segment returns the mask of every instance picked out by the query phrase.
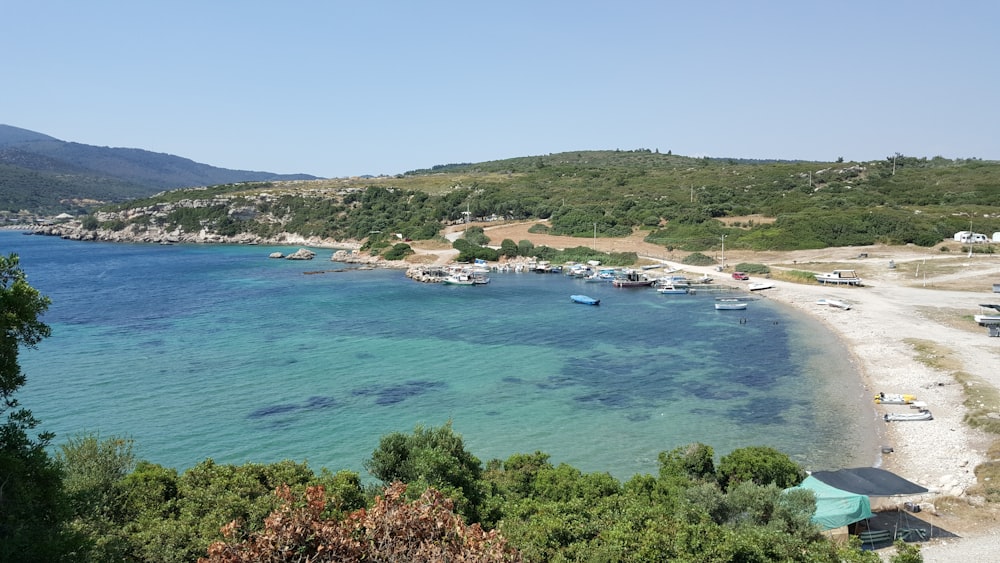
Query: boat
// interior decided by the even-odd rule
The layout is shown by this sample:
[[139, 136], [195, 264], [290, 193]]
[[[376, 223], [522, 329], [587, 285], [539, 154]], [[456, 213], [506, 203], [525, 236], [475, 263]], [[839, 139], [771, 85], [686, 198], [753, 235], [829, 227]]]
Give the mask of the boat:
[[917, 400], [917, 396], [910, 394], [888, 394], [880, 392], [874, 396], [874, 402], [878, 404], [910, 404]]
[[647, 287], [652, 285], [654, 281], [640, 272], [629, 270], [615, 277], [612, 283], [615, 287]]
[[859, 286], [863, 283], [854, 270], [833, 270], [832, 272], [819, 274], [814, 276], [817, 281], [822, 284], [848, 285], [855, 286]]
[[474, 281], [472, 276], [468, 274], [451, 274], [442, 280], [444, 284], [453, 285], [474, 285]]
[[765, 281], [766, 282], [752, 282], [747, 285], [747, 289], [750, 291], [757, 291], [774, 288], [774, 283]]
[[995, 311], [997, 312], [987, 312], [984, 314], [978, 314], [974, 315], [974, 319], [977, 324], [987, 326], [1000, 324], [1000, 305], [994, 304], [978, 304], [981, 308]]
[[713, 282], [714, 278], [706, 274], [697, 280], [697, 283], [702, 284], [709, 284]]
[[671, 283], [667, 283], [659, 286], [656, 290], [658, 293], [665, 294], [687, 294], [690, 290], [690, 286], [679, 285], [675, 285]]
[[715, 305], [714, 304], [716, 310], [743, 310], [747, 309], [748, 303], [745, 301], [737, 299], [721, 298], [716, 300]]
[[897, 421], [919, 421], [932, 420], [933, 416], [929, 410], [924, 409], [916, 413], [888, 413], [884, 414], [883, 418], [886, 422]]
[[846, 310], [852, 309], [850, 303], [841, 300], [824, 298], [817, 300], [817, 304], [822, 305], [826, 305], [831, 307], [840, 308]]
[[442, 283], [450, 285], [483, 285], [490, 283], [490, 278], [483, 272], [470, 271], [466, 269], [459, 271], [453, 271], [442, 279]]
[[600, 304], [600, 300], [584, 295], [570, 295], [572, 300], [577, 303], [596, 306]]

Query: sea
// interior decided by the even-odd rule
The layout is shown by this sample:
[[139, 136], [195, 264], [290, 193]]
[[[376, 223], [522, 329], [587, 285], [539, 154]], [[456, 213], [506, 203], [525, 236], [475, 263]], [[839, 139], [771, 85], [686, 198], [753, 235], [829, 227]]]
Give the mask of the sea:
[[[481, 462], [539, 451], [585, 472], [607, 472], [619, 479], [658, 472], [658, 454], [697, 441], [714, 447], [717, 457], [744, 446], [771, 446], [788, 454], [808, 470], [877, 465], [880, 426], [848, 350], [818, 322], [763, 295], [742, 311], [716, 311], [712, 294], [664, 295], [649, 289], [620, 288], [554, 274], [493, 272], [487, 286], [457, 286], [417, 283], [395, 269], [367, 269], [331, 261], [333, 250], [316, 248], [314, 261], [270, 259], [271, 252], [294, 253], [295, 246], [121, 244], [79, 241], [0, 230], [0, 252], [17, 254], [30, 284], [52, 300], [42, 319], [53, 332], [34, 349], [22, 348], [19, 359], [28, 383], [15, 395], [55, 437], [54, 446], [81, 435], [132, 438], [138, 458], [183, 471], [209, 458], [218, 463], [268, 463], [287, 459], [334, 471], [352, 470], [371, 480], [363, 465], [386, 434], [449, 424]], [[571, 294], [585, 294], [601, 300], [599, 307], [573, 303]]]

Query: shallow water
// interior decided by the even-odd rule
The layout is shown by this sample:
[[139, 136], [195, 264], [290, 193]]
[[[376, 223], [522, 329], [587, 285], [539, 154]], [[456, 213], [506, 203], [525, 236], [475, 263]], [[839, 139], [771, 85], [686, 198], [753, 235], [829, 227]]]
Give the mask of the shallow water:
[[[307, 460], [311, 466], [360, 471], [382, 434], [450, 422], [481, 461], [541, 450], [584, 471], [608, 471], [622, 480], [638, 473], [657, 473], [657, 453], [695, 441], [711, 444], [719, 455], [748, 444], [779, 447], [812, 470], [871, 464], [876, 460], [877, 421], [846, 350], [817, 322], [765, 298], [743, 311], [715, 311], [711, 295], [662, 295], [647, 289], [620, 289], [549, 274], [494, 274], [488, 286], [466, 287], [418, 284], [395, 270], [359, 270], [329, 261], [330, 250], [317, 249], [314, 261], [271, 260], [271, 251], [292, 252], [298, 247], [145, 245], [76, 242], [0, 231], [0, 251], [18, 253], [31, 284], [54, 301], [44, 318], [54, 333], [35, 350], [22, 351], [21, 365], [29, 381], [18, 397], [60, 440], [83, 431], [134, 437], [140, 457], [182, 470], [208, 457], [223, 463]], [[578, 292], [603, 300], [598, 308], [575, 304], [568, 298]], [[304, 274], [344, 268], [348, 271]]]

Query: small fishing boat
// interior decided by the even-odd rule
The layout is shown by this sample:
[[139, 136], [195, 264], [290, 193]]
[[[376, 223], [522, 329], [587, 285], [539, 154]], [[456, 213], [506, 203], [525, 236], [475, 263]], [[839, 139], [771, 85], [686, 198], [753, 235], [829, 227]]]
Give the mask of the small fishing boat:
[[570, 295], [571, 299], [575, 302], [581, 304], [596, 306], [600, 304], [600, 300], [584, 295]]
[[882, 417], [886, 422], [897, 421], [921, 421], [932, 420], [933, 416], [929, 410], [922, 410], [917, 413], [887, 413]]
[[748, 302], [738, 299], [724, 298], [716, 299], [715, 306], [714, 304], [716, 310], [743, 310], [747, 309]]
[[659, 287], [655, 290], [659, 293], [664, 294], [687, 294], [690, 290], [690, 286], [681, 285], [677, 285], [670, 283], [659, 285]]
[[828, 273], [817, 274], [814, 276], [817, 281], [822, 284], [848, 285], [853, 286], [859, 286], [863, 284], [860, 278], [854, 270], [835, 270]]
[[759, 291], [773, 288], [776, 286], [771, 282], [763, 281], [765, 282], [752, 282], [747, 285], [748, 291]]
[[874, 402], [877, 404], [910, 404], [917, 400], [917, 396], [910, 394], [889, 394], [880, 392], [874, 396]]
[[847, 302], [842, 300], [823, 298], [816, 301], [818, 305], [825, 305], [846, 310], [851, 309], [851, 305]]

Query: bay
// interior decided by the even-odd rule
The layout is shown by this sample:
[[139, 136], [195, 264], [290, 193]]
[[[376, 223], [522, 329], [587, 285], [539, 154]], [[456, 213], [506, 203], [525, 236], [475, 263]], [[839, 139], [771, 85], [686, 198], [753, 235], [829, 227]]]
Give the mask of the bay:
[[[753, 302], [746, 311], [715, 311], [709, 295], [662, 295], [647, 289], [621, 289], [555, 275], [494, 273], [490, 285], [472, 287], [419, 284], [397, 270], [363, 270], [331, 261], [332, 249], [318, 249], [315, 261], [269, 260], [271, 251], [292, 252], [299, 247], [117, 244], [80, 242], [0, 230], [0, 251], [18, 254], [31, 284], [53, 300], [43, 319], [53, 331], [35, 350], [22, 350], [21, 363], [28, 382], [17, 397], [60, 440], [85, 432], [133, 437], [141, 458], [183, 470], [209, 457], [220, 463], [307, 461], [311, 467], [359, 471], [384, 434], [449, 423], [482, 461], [538, 450], [584, 471], [606, 471], [623, 480], [637, 473], [657, 473], [657, 454], [696, 441], [712, 445], [719, 455], [750, 444], [774, 446], [813, 470], [875, 463], [879, 428], [848, 352], [817, 322], [766, 298]], [[602, 300], [599, 308], [575, 304], [568, 297], [579, 292]]]

